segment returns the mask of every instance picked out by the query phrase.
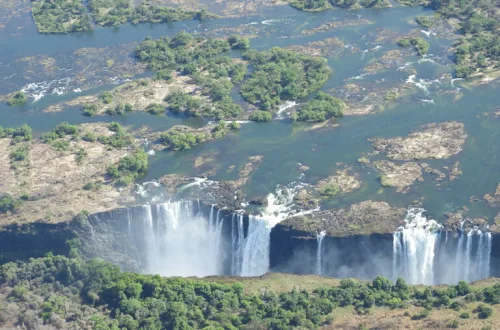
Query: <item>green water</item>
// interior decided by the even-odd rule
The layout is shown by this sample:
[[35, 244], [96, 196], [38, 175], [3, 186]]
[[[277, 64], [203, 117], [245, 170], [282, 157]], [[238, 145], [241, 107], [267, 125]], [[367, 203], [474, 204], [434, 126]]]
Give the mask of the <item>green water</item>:
[[[165, 174], [174, 173], [198, 175], [215, 167], [218, 172], [210, 179], [219, 180], [235, 179], [239, 168], [243, 167], [249, 156], [260, 155], [265, 157], [244, 188], [249, 196], [264, 195], [275, 190], [277, 185], [285, 185], [298, 180], [311, 183], [334, 173], [337, 168], [336, 163], [352, 166], [362, 179], [362, 188], [350, 194], [323, 201], [323, 207], [339, 207], [367, 199], [388, 201], [392, 205], [405, 207], [415, 200], [423, 197], [423, 204], [432, 216], [442, 219], [445, 212], [456, 211], [465, 205], [470, 208], [470, 215], [493, 217], [497, 212], [481, 201], [469, 205], [469, 197], [492, 193], [500, 179], [498, 153], [500, 121], [479, 116], [484, 112], [490, 112], [500, 104], [499, 85], [483, 85], [470, 90], [461, 87], [462, 97], [455, 101], [456, 88], [461, 86], [457, 80], [453, 87], [449, 78], [443, 78], [441, 74], [451, 72], [451, 63], [447, 56], [447, 49], [454, 41], [435, 36], [425, 37], [431, 43], [429, 58], [435, 62], [420, 61], [416, 55], [403, 59], [415, 69], [417, 83], [420, 78], [439, 81], [427, 85], [428, 91], [408, 83], [408, 96], [378, 114], [338, 119], [336, 128], [309, 129], [311, 125], [293, 124], [284, 119], [262, 124], [250, 123], [242, 124], [240, 130], [222, 139], [209, 142], [185, 152], [158, 152], [150, 158], [150, 169], [144, 180], [156, 179]], [[393, 40], [379, 44], [375, 41], [383, 28], [403, 36], [418, 27], [407, 22], [414, 16], [433, 14], [419, 7], [411, 8], [398, 6], [390, 9], [349, 11], [331, 10], [319, 13], [302, 13], [286, 6], [267, 10], [265, 15], [241, 18], [159, 24], [124, 25], [118, 28], [97, 28], [94, 32], [63, 35], [42, 35], [37, 33], [31, 21], [24, 18], [25, 28], [15, 33], [8, 25], [0, 35], [0, 51], [0, 94], [5, 94], [33, 84], [49, 86], [36, 91], [45, 95], [39, 100], [21, 107], [10, 107], [0, 103], [0, 126], [15, 126], [26, 122], [39, 134], [66, 120], [73, 124], [102, 121], [117, 121], [132, 128], [148, 125], [153, 130], [164, 130], [174, 125], [183, 124], [198, 127], [206, 124], [206, 120], [169, 116], [155, 117], [143, 112], [122, 116], [83, 117], [77, 108], [51, 114], [43, 113], [43, 109], [57, 102], [110, 89], [117, 85], [109, 83], [110, 73], [104, 70], [93, 77], [90, 89], [77, 92], [82, 87], [74, 78], [75, 72], [84, 73], [84, 69], [75, 67], [73, 51], [85, 47], [120, 47], [126, 50], [125, 55], [116, 56], [115, 61], [129, 60], [135, 44], [147, 36], [158, 37], [186, 30], [194, 35], [222, 36], [232, 32], [219, 32], [223, 28], [241, 27], [245, 33], [256, 33], [257, 37], [252, 39], [252, 48], [262, 50], [275, 46], [285, 47], [336, 37], [346, 44], [359, 49], [353, 54], [347, 47], [328, 59], [334, 73], [323, 90], [340, 89], [346, 82], [354, 82], [362, 86], [374, 86], [395, 87], [405, 82], [411, 74], [394, 66], [380, 73], [360, 77], [363, 68], [379, 59], [385, 51], [397, 48]], [[397, 193], [394, 188], [382, 188], [378, 180], [378, 173], [372, 168], [357, 163], [358, 158], [373, 150], [366, 138], [402, 136], [424, 124], [454, 120], [464, 123], [468, 137], [463, 151], [450, 159], [424, 161], [436, 168], [451, 166], [458, 160], [463, 174], [452, 182], [444, 181], [439, 188], [431, 176], [424, 175], [425, 181], [415, 183], [408, 194]], [[37, 55], [46, 55], [56, 58], [60, 70], [47, 74], [29, 72], [17, 59]], [[360, 19], [367, 19], [370, 23], [336, 28], [306, 36], [302, 32], [330, 22]], [[214, 160], [198, 168], [193, 167], [196, 157], [211, 155]], [[298, 162], [311, 168], [300, 178]], [[54, 92], [54, 87], [63, 87], [62, 96]], [[235, 171], [227, 172], [230, 165], [236, 165]], [[152, 74], [147, 72], [131, 78]], [[376, 155], [372, 160], [384, 158]]]

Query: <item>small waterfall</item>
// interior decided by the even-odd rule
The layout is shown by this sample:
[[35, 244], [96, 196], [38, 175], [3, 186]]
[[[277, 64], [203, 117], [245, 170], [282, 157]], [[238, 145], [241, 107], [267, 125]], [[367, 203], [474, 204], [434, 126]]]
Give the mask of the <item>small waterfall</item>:
[[453, 237], [453, 233], [448, 233], [436, 221], [428, 219], [422, 214], [426, 211], [422, 209], [410, 208], [407, 213], [404, 226], [399, 228], [393, 235], [393, 275], [394, 279], [401, 276], [410, 284], [424, 284], [428, 285], [439, 284], [455, 284], [462, 280], [470, 282], [485, 278], [490, 275], [490, 260], [492, 240], [492, 235], [488, 232], [483, 232], [476, 228], [468, 230], [462, 228], [457, 232], [458, 237]]
[[249, 216], [248, 234], [245, 240], [243, 251], [241, 276], [259, 276], [269, 271], [269, 260], [270, 238], [270, 233], [271, 229], [268, 222], [265, 219], [254, 216]]
[[232, 230], [232, 249], [231, 274], [236, 275], [240, 275], [242, 271], [243, 259], [243, 251], [245, 243], [244, 230], [244, 223], [242, 214], [232, 214], [232, 222], [231, 226]]
[[322, 250], [321, 250], [323, 238], [325, 237], [326, 233], [324, 230], [317, 234], [317, 257], [316, 274], [318, 275], [322, 275]]
[[[243, 243], [239, 243], [243, 247], [236, 258], [242, 262], [240, 276], [259, 276], [269, 271], [270, 237], [271, 229], [276, 225], [294, 212], [293, 209], [293, 199], [300, 185], [296, 185], [292, 187], [278, 187], [276, 193], [267, 195], [267, 205], [260, 216], [249, 215], [249, 221], [247, 235]], [[294, 213], [295, 215], [304, 214], [313, 211], [302, 212]]]

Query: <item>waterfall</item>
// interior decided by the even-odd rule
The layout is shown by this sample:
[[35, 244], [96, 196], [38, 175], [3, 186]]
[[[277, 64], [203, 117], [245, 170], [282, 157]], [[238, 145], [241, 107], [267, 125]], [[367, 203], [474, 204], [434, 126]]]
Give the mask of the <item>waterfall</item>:
[[434, 264], [435, 249], [438, 233], [436, 230], [440, 226], [433, 220], [427, 220], [423, 215], [424, 209], [418, 209], [410, 208], [407, 213], [405, 220], [405, 226], [400, 228], [395, 232], [393, 240], [396, 241], [393, 245], [394, 249], [393, 254], [394, 261], [400, 259], [403, 268], [400, 274], [411, 284], [433, 284], [434, 272], [433, 268]]
[[[425, 218], [424, 209], [410, 208], [407, 213], [404, 226], [400, 227], [393, 235], [393, 278], [402, 277], [410, 284], [424, 284], [428, 285], [439, 284], [454, 284], [462, 280], [470, 282], [485, 278], [490, 276], [491, 233], [483, 232], [476, 228], [467, 230], [462, 228], [457, 232], [458, 237], [451, 237], [436, 221]], [[441, 235], [444, 231], [445, 235]]]
[[317, 258], [316, 273], [318, 275], [322, 275], [322, 252], [321, 248], [323, 239], [325, 237], [326, 233], [324, 230], [317, 234], [317, 255], [316, 260]]
[[140, 219], [134, 221], [142, 220], [144, 229], [141, 241], [144, 242], [146, 259], [145, 264], [146, 272], [168, 276], [199, 276], [218, 275], [222, 273], [222, 263], [225, 256], [222, 243], [223, 239], [222, 230], [223, 220], [218, 209], [217, 213], [212, 205], [208, 220], [199, 208], [196, 212], [191, 201], [178, 201], [154, 205], [143, 205], [139, 215]]

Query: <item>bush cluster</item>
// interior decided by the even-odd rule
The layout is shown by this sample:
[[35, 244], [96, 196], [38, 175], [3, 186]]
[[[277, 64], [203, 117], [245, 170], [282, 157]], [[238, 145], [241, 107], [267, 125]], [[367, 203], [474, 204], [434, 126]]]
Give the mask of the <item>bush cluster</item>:
[[341, 117], [343, 114], [343, 110], [345, 106], [344, 102], [330, 95], [323, 92], [319, 92], [314, 99], [309, 102], [299, 111], [296, 119], [299, 121], [310, 122], [319, 122], [334, 117]]
[[[322, 287], [311, 292], [295, 290], [278, 294], [268, 290], [259, 295], [245, 293], [243, 284], [237, 283], [229, 285], [194, 279], [172, 278], [121, 272], [117, 267], [98, 259], [89, 261], [48, 254], [45, 258], [33, 259], [26, 263], [9, 263], [0, 267], [0, 285], [10, 287], [8, 301], [18, 307], [17, 313], [6, 314], [0, 322], [12, 322], [33, 328], [33, 324], [42, 323], [63, 328], [71, 328], [71, 324], [94, 329], [240, 329], [284, 329], [299, 328], [314, 329], [333, 321], [330, 315], [335, 309], [351, 306], [359, 313], [364, 313], [374, 306], [386, 306], [392, 308], [404, 308], [409, 304], [425, 307], [424, 311], [413, 315], [412, 319], [426, 318], [434, 307], [448, 308], [452, 305], [443, 305], [444, 298], [462, 302], [464, 294], [468, 300], [485, 297], [487, 291], [492, 291], [495, 299], [500, 296], [500, 284], [480, 289], [473, 293], [468, 285], [463, 282], [456, 286], [433, 288], [420, 288], [408, 286], [401, 278], [394, 283], [383, 277], [378, 277], [370, 283], [363, 283], [350, 279], [343, 279], [338, 287]], [[491, 317], [492, 309], [485, 302], [475, 310], [480, 318]], [[78, 242], [72, 242], [72, 254], [78, 256], [77, 250]]]
[[252, 104], [259, 106], [261, 110], [270, 110], [275, 108], [281, 103], [286, 100], [294, 100], [304, 98], [314, 91], [318, 90], [326, 82], [330, 75], [331, 71], [325, 59], [313, 57], [288, 50], [276, 47], [264, 52], [249, 51], [244, 55], [244, 59], [248, 60], [253, 66], [253, 70], [249, 78], [244, 81], [241, 90], [241, 94], [246, 101]]

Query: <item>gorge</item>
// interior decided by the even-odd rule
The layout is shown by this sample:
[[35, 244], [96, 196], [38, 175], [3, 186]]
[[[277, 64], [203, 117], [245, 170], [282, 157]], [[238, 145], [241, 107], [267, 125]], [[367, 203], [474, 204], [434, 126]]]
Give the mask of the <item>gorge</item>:
[[35, 229], [33, 238], [19, 235], [19, 231], [1, 232], [0, 254], [7, 256], [11, 248], [27, 249], [22, 244], [36, 244], [43, 234], [44, 243], [37, 244], [39, 253], [54, 251], [66, 254], [65, 242], [76, 234], [81, 242], [80, 250], [88, 257], [99, 257], [118, 265], [123, 269], [165, 276], [199, 277], [217, 275], [244, 276], [260, 276], [270, 271], [300, 274], [315, 274], [338, 278], [354, 277], [369, 280], [381, 275], [394, 280], [401, 277], [411, 284], [455, 284], [462, 280], [472, 282], [498, 274], [496, 248], [500, 241], [493, 233], [475, 228], [450, 231], [431, 219], [427, 219], [423, 209], [409, 208], [401, 225], [392, 233], [335, 237], [327, 235], [325, 230], [314, 235], [297, 231], [284, 231], [281, 226], [276, 226], [287, 214], [289, 200], [280, 198], [273, 194], [268, 197], [270, 203], [260, 215], [249, 215], [230, 211], [196, 201], [182, 200], [138, 206], [90, 215], [85, 221], [73, 222], [68, 225], [55, 225], [50, 229]]

